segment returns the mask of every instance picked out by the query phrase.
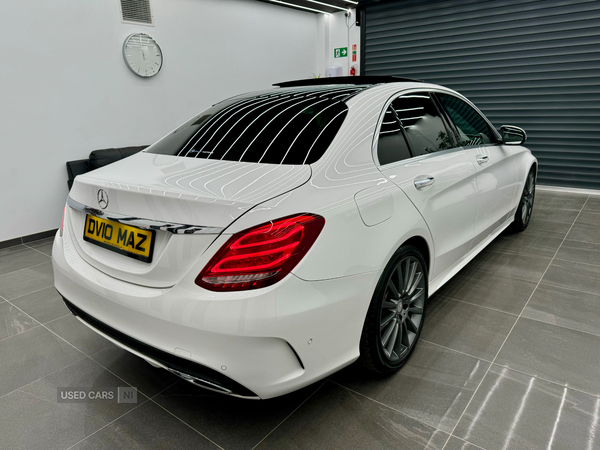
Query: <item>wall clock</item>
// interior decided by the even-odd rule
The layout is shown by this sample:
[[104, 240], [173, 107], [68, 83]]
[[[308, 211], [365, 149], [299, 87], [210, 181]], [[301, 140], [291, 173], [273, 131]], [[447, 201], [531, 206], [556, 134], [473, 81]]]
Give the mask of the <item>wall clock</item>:
[[123, 57], [128, 68], [135, 74], [141, 77], [148, 78], [157, 74], [161, 69], [163, 61], [163, 56], [160, 47], [152, 37], [144, 33], [135, 33], [128, 36], [125, 40], [123, 46]]

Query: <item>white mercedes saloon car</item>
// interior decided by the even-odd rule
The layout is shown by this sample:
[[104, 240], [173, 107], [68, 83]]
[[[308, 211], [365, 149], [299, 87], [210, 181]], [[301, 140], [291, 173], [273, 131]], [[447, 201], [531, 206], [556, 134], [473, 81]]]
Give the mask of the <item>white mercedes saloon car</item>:
[[537, 161], [525, 146], [526, 133], [518, 127], [502, 126], [499, 132], [467, 98], [445, 87], [402, 78], [370, 76], [317, 79], [281, 83], [272, 89], [229, 98], [197, 115], [142, 152], [76, 178], [67, 199], [61, 229], [57, 232], [52, 253], [56, 288], [73, 314], [91, 329], [126, 350], [198, 386], [236, 397], [266, 399], [300, 389], [358, 360], [369, 370], [386, 374], [402, 368], [414, 350], [422, 330], [429, 297], [508, 227], [520, 232], [528, 226], [533, 206]]

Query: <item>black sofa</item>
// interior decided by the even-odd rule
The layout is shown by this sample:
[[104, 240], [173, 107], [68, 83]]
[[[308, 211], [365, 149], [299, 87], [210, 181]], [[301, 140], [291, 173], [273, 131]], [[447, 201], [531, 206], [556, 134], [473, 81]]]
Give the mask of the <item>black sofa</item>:
[[97, 150], [91, 152], [88, 159], [70, 161], [66, 163], [68, 175], [68, 188], [71, 189], [74, 180], [77, 175], [80, 175], [107, 165], [134, 154], [148, 147], [148, 145], [140, 146], [118, 148], [113, 148]]

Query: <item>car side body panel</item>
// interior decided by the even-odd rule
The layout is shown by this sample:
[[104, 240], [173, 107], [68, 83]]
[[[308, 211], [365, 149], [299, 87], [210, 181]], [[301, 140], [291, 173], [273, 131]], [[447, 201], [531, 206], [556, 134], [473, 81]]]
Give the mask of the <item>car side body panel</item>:
[[[514, 153], [509, 146], [490, 144], [477, 147], [471, 147], [466, 149], [468, 157], [473, 163], [477, 171], [476, 177], [478, 194], [477, 205], [477, 214], [475, 222], [475, 236], [471, 247], [475, 247], [497, 229], [510, 216], [518, 186], [517, 171]], [[482, 157], [486, 158], [484, 163], [480, 164], [476, 161], [481, 161]]]
[[[432, 236], [435, 249], [433, 263], [430, 268], [430, 280], [457, 262], [469, 249], [474, 236], [474, 227], [477, 210], [477, 187], [475, 177], [476, 173], [473, 165], [468, 159], [464, 150], [458, 148], [439, 155], [423, 158], [415, 158], [382, 168], [382, 173], [396, 183], [410, 199], [424, 219]], [[414, 182], [419, 176], [427, 176], [433, 178], [433, 185], [418, 189]]]

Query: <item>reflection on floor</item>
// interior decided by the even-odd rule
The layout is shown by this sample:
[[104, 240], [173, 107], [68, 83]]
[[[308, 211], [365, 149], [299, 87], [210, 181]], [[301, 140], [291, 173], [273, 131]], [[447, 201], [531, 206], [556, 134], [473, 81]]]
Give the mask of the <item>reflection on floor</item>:
[[[285, 397], [267, 401], [244, 401], [211, 394], [151, 366], [92, 333], [69, 313], [54, 289], [50, 259], [51, 239], [0, 250], [0, 448], [15, 449], [119, 448], [126, 449], [190, 448], [259, 449], [444, 449], [449, 450], [600, 449], [600, 197], [538, 191], [530, 229], [519, 235], [502, 235], [431, 299], [423, 337], [409, 363], [396, 375], [377, 379], [352, 366], [330, 378]], [[139, 388], [138, 403], [57, 403], [57, 387], [131, 386]]]

